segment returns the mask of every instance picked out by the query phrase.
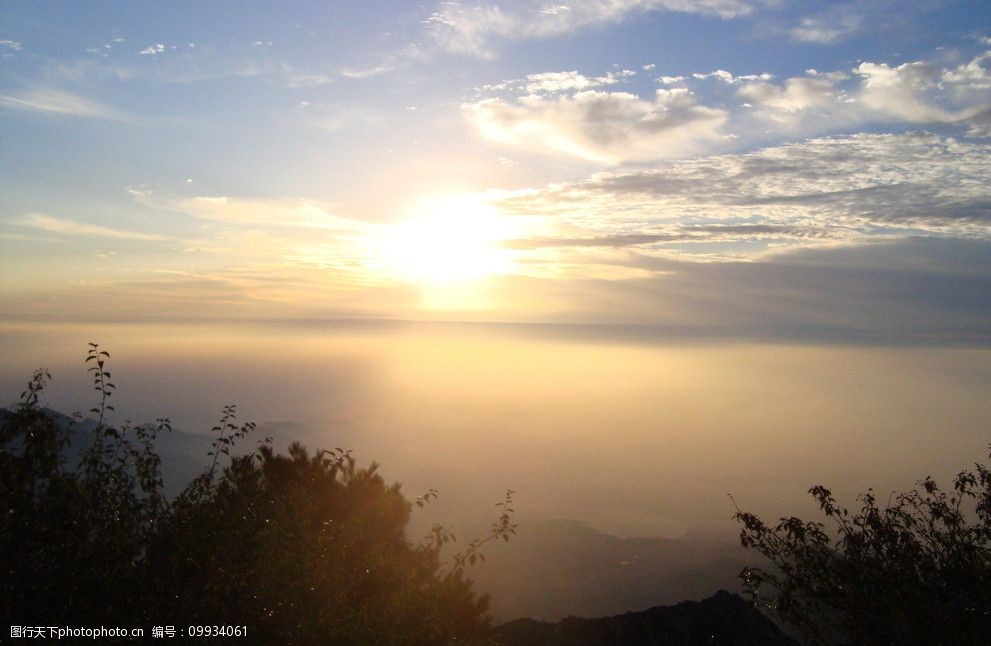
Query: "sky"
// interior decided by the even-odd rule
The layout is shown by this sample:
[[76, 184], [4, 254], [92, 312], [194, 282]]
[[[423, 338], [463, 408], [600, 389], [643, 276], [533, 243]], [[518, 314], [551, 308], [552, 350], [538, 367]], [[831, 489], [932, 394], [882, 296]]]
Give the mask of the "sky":
[[[902, 491], [929, 472], [942, 482], [987, 454], [991, 372], [991, 2], [941, 0], [503, 0], [315, 2], [0, 2], [0, 403], [12, 403], [38, 365], [53, 371], [45, 404], [66, 413], [91, 409], [93, 389], [82, 361], [90, 341], [111, 352], [117, 422], [170, 417], [178, 430], [204, 432], [229, 402], [264, 435], [354, 449], [360, 463], [377, 460], [409, 497], [433, 487], [442, 493], [426, 521], [485, 532], [493, 504], [508, 487], [517, 490], [521, 529], [549, 519], [574, 519], [612, 536], [711, 537], [723, 545], [737, 542], [730, 492], [741, 507], [769, 518], [818, 513], [808, 486], [823, 483], [852, 509], [861, 490]], [[640, 590], [617, 564], [616, 590]]]
[[55, 321], [410, 319], [651, 326], [687, 334], [889, 342], [987, 344], [991, 310], [991, 140], [991, 6], [984, 2], [890, 1], [821, 3], [783, 0], [606, 0], [408, 3], [376, 0], [358, 3], [90, 3], [0, 2], [0, 293], [6, 320]]

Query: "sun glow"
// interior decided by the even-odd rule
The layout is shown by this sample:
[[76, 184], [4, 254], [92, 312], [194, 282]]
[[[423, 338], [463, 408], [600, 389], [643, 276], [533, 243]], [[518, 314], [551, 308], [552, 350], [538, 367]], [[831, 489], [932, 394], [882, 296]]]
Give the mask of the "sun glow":
[[513, 252], [502, 245], [504, 241], [518, 235], [518, 223], [475, 196], [457, 196], [423, 201], [415, 207], [409, 217], [388, 227], [375, 241], [376, 255], [381, 266], [392, 278], [428, 286], [455, 286], [475, 282], [490, 276], [510, 272], [513, 267]]

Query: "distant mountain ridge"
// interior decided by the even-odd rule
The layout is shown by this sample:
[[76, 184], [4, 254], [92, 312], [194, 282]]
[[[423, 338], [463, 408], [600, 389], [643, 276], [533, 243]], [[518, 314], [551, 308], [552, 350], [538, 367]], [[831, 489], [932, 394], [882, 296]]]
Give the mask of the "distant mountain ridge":
[[570, 615], [590, 617], [606, 616], [659, 605], [675, 604], [686, 599], [704, 599], [720, 589], [737, 590], [740, 585], [739, 573], [746, 563], [740, 543], [703, 535], [674, 538], [656, 536], [622, 537], [599, 530], [580, 520], [527, 518], [515, 540], [488, 554], [486, 563], [475, 569], [472, 575], [479, 589], [491, 595], [491, 612], [499, 623], [524, 616], [552, 622]]
[[[211, 435], [175, 430], [157, 436], [154, 445], [156, 451], [162, 459], [162, 473], [167, 495], [175, 495], [180, 491], [210, 463], [211, 442], [215, 438]], [[68, 468], [74, 468], [80, 461], [84, 451], [91, 445], [94, 431], [98, 421], [88, 418], [77, 420], [56, 410], [45, 408], [44, 413], [50, 417], [59, 427], [67, 432], [68, 444], [66, 454]], [[234, 454], [248, 452], [255, 447], [257, 438], [248, 436], [244, 442], [233, 450]], [[9, 409], [0, 408], [0, 425], [13, 413]], [[146, 425], [131, 423], [132, 427]]]
[[630, 612], [609, 617], [595, 618], [568, 617], [556, 623], [527, 619], [517, 619], [495, 628], [495, 644], [502, 646], [671, 646], [717, 645], [734, 646], [792, 645], [796, 643], [740, 596], [722, 590], [702, 601], [686, 601], [670, 606], [658, 606], [639, 612]]

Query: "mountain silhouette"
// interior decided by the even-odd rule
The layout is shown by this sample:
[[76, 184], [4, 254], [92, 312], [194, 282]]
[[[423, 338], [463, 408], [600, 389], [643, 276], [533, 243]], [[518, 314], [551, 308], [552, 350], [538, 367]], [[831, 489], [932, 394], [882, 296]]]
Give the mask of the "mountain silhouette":
[[692, 646], [696, 645], [753, 646], [791, 645], [796, 643], [740, 596], [719, 590], [715, 595], [701, 601], [686, 601], [670, 606], [659, 606], [640, 612], [630, 612], [609, 617], [589, 618], [567, 617], [556, 624], [532, 619], [518, 619], [495, 628], [494, 642], [500, 646], [612, 646], [618, 644], [629, 646]]

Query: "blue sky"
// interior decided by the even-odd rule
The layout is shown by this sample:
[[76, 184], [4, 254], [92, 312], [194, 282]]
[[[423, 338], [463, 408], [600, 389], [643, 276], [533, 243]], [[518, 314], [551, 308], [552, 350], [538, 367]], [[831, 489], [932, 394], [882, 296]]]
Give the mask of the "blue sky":
[[1, 3], [0, 17], [0, 290], [10, 318], [286, 318], [365, 317], [636, 324], [878, 336], [985, 341], [991, 310], [991, 193], [991, 6], [982, 2], [790, 2], [786, 0], [598, 0], [496, 3], [467, 1], [436, 3]]

